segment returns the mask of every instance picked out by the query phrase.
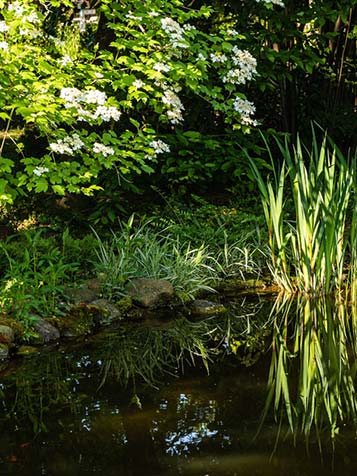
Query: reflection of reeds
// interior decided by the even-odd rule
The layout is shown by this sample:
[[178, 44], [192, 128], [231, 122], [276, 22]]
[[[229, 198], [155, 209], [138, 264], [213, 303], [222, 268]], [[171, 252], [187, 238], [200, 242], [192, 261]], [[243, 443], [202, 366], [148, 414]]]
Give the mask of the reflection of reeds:
[[[312, 150], [308, 151], [298, 139], [294, 148], [286, 139], [284, 144], [277, 140], [284, 162], [279, 174], [273, 167], [275, 181], [272, 183], [269, 179], [265, 182], [253, 161], [250, 160], [252, 170], [260, 189], [266, 221], [268, 226], [273, 274], [278, 284], [289, 293], [298, 291], [309, 294], [327, 294], [334, 290], [341, 290], [345, 283], [346, 252], [350, 236], [352, 239], [351, 246], [356, 245], [356, 206], [352, 212], [353, 227], [347, 229], [347, 212], [353, 187], [356, 159], [346, 161], [339, 149], [325, 137], [320, 145], [313, 133]], [[285, 219], [287, 209], [284, 192], [288, 175], [290, 177], [292, 196], [294, 205], [294, 221], [289, 223]], [[351, 255], [353, 267], [356, 263], [354, 250]], [[266, 143], [273, 165], [274, 161], [268, 145]]]
[[308, 299], [304, 297], [297, 300], [296, 315], [291, 315], [292, 300], [278, 301], [273, 311], [275, 315], [275, 323], [273, 335], [273, 350], [268, 385], [268, 393], [264, 415], [273, 407], [275, 417], [280, 418], [286, 415], [292, 434], [303, 433], [307, 439], [313, 427], [319, 435], [322, 430], [329, 429], [332, 439], [337, 434], [342, 424], [349, 423], [357, 424], [357, 397], [354, 383], [356, 370], [356, 316], [350, 313], [343, 304], [327, 300]]

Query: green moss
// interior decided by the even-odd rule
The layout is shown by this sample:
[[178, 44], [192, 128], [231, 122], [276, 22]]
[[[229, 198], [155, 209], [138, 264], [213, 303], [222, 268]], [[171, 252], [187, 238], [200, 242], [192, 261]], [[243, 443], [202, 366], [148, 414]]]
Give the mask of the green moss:
[[91, 333], [95, 325], [95, 314], [93, 308], [89, 305], [82, 304], [77, 306], [73, 307], [67, 315], [63, 317], [54, 317], [47, 319], [47, 323], [48, 322], [58, 328], [62, 337], [77, 337]]
[[24, 325], [20, 322], [14, 319], [9, 318], [5, 317], [0, 317], [0, 325], [8, 326], [9, 327], [14, 331], [15, 339], [16, 340], [18, 340], [22, 338], [25, 333], [26, 330]]

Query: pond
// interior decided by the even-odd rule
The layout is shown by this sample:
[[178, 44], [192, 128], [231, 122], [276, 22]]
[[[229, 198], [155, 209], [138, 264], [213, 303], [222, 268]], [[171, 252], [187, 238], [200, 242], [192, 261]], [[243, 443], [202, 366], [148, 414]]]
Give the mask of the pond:
[[232, 302], [230, 314], [195, 322], [180, 316], [173, 319], [119, 325], [83, 342], [72, 342], [28, 358], [15, 360], [1, 374], [0, 474], [66, 476], [91, 474], [125, 476], [200, 476], [305, 475], [353, 475], [357, 468], [354, 379], [355, 373], [354, 346], [345, 339], [354, 333], [353, 317], [342, 307], [308, 301], [277, 301], [273, 304], [244, 298]]

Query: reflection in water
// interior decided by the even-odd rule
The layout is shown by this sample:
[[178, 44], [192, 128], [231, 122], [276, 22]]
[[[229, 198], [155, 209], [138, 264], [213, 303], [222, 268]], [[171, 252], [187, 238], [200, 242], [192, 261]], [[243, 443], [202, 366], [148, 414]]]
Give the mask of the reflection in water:
[[[266, 380], [270, 366], [263, 359], [248, 368], [238, 364], [242, 359], [251, 363], [255, 361], [254, 355], [260, 354], [267, 331], [267, 317], [260, 313], [253, 317], [251, 305], [246, 314], [237, 302], [233, 307], [236, 314], [195, 322], [182, 318], [159, 325], [121, 325], [114, 331], [93, 337], [86, 345], [72, 346], [25, 360], [20, 368], [2, 376], [1, 387], [3, 393], [0, 418], [0, 475], [53, 476], [81, 476], [90, 473], [106, 476], [287, 476], [310, 476], [321, 473], [321, 461], [317, 441], [311, 437], [310, 449], [311, 459], [306, 458], [304, 442], [297, 437], [282, 439], [272, 458], [278, 428], [287, 428], [285, 420], [274, 421], [274, 415], [268, 412], [258, 437], [254, 440], [266, 398]], [[346, 396], [352, 390], [354, 349], [347, 344], [355, 329], [343, 308], [334, 311], [331, 304], [300, 300], [297, 304], [277, 302], [274, 309], [275, 316], [274, 345], [270, 376], [270, 403], [281, 414], [288, 413], [294, 429], [311, 420], [321, 428], [325, 422], [336, 417], [334, 432], [342, 419], [341, 415], [349, 401], [351, 419], [355, 417], [354, 395]], [[357, 466], [357, 454], [352, 450], [354, 433], [344, 431], [346, 438], [336, 437], [333, 467], [331, 449], [321, 440], [321, 452], [324, 456], [324, 475], [354, 476]], [[277, 377], [283, 369], [290, 374], [284, 379]], [[132, 403], [133, 392], [142, 408]], [[329, 395], [330, 388], [339, 392], [338, 396]], [[332, 409], [328, 414], [326, 400]], [[204, 366], [209, 363], [209, 374]], [[337, 313], [328, 318], [330, 311]], [[289, 305], [292, 316], [287, 315]], [[337, 369], [339, 377], [332, 372]], [[308, 417], [307, 410], [314, 414]]]
[[272, 406], [277, 418], [287, 417], [291, 431], [296, 435], [301, 432], [308, 438], [313, 427], [319, 437], [322, 431], [328, 430], [333, 440], [343, 426], [357, 423], [357, 406], [355, 385], [357, 340], [356, 339], [356, 316], [355, 309], [348, 309], [344, 304], [328, 299], [312, 299], [305, 297], [300, 297], [295, 300], [284, 297], [277, 300], [272, 311], [275, 318], [272, 347], [272, 356], [268, 386], [269, 390], [265, 412]]

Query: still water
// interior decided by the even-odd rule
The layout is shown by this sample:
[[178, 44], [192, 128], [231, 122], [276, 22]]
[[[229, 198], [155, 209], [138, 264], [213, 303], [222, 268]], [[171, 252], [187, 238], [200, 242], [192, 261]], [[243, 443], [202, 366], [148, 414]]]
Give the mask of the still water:
[[[277, 389], [271, 381], [275, 366], [270, 344], [264, 347], [271, 335], [261, 317], [264, 307], [240, 302], [231, 306], [236, 315], [192, 323], [181, 317], [159, 324], [154, 322], [123, 325], [94, 337], [86, 342], [73, 342], [29, 358], [13, 362], [0, 376], [0, 475], [29, 475], [68, 476], [94, 474], [106, 476], [278, 476], [355, 475], [357, 470], [357, 443], [355, 427], [349, 423], [341, 424], [333, 446], [329, 430], [321, 429], [319, 438], [311, 431], [309, 441], [288, 431], [289, 423], [284, 411], [274, 413], [268, 407], [262, 427], [261, 421], [270, 388]], [[249, 336], [253, 322], [259, 322], [253, 333]], [[294, 378], [293, 389], [299, 387], [299, 379]], [[274, 349], [273, 354], [285, 356], [284, 352]], [[273, 348], [279, 333], [273, 332]], [[315, 405], [322, 404], [315, 394]], [[270, 374], [270, 387], [266, 389]], [[260, 335], [259, 345], [255, 338]]]

